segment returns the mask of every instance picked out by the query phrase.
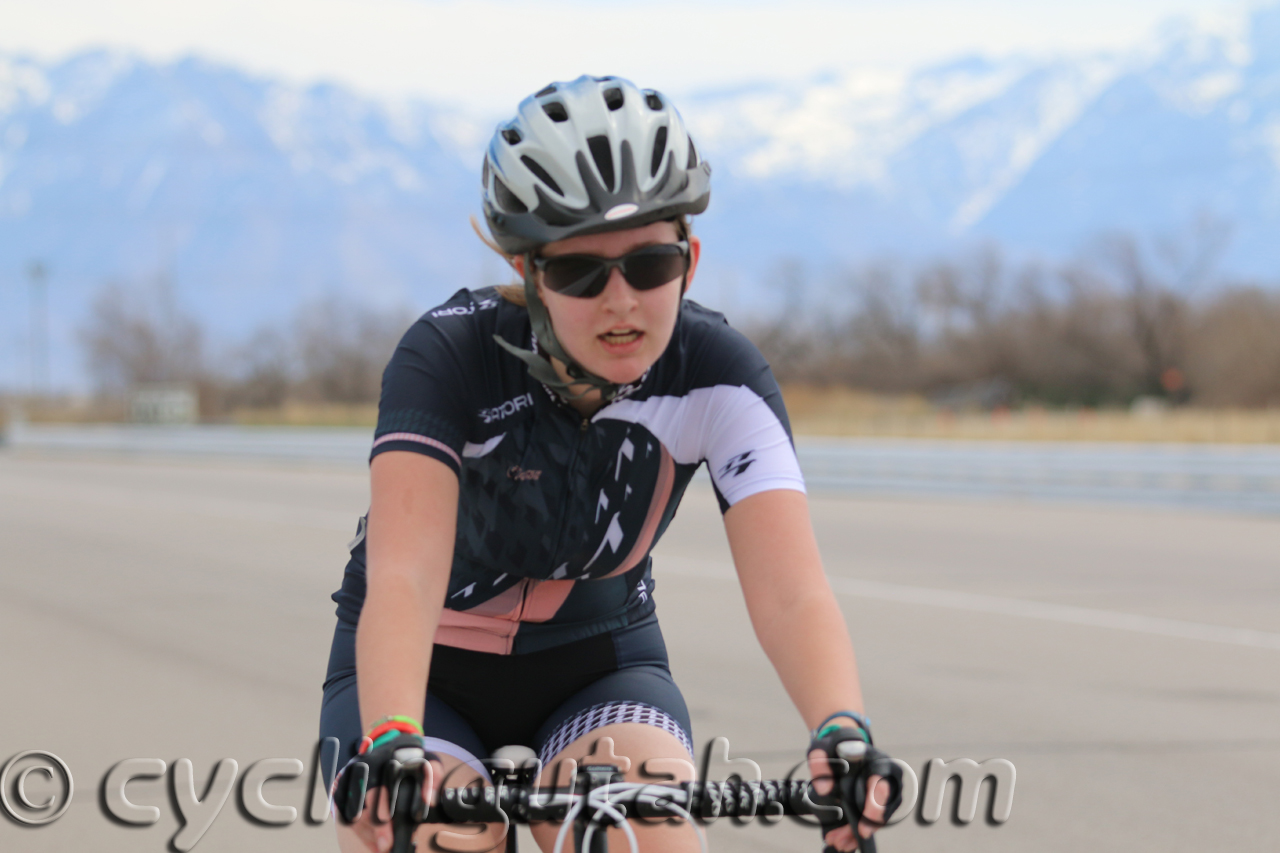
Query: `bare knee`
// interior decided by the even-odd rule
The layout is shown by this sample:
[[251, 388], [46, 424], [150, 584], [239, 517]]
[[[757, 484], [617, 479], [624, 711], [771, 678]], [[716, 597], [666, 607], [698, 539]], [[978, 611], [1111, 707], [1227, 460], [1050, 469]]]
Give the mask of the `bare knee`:
[[[576, 767], [586, 764], [613, 765], [631, 782], [671, 783], [689, 781], [695, 778], [695, 769], [689, 753], [680, 738], [658, 727], [639, 723], [620, 723], [596, 729], [570, 743], [553, 757], [543, 772], [540, 783], [546, 786], [566, 786]], [[636, 822], [632, 824], [641, 853], [681, 853], [700, 849], [695, 830], [684, 822], [658, 821]], [[534, 837], [544, 851], [551, 851], [561, 825], [548, 823], [531, 827]], [[610, 829], [609, 834], [610, 849], [630, 850], [628, 840], [620, 829]]]

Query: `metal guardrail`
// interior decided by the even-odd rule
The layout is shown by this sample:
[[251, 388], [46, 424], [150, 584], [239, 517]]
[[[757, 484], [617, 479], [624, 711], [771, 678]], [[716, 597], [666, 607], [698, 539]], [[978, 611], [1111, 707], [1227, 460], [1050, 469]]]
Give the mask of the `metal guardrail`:
[[899, 440], [863, 440], [823, 441], [801, 438], [796, 444], [807, 482], [813, 489], [872, 494], [902, 494], [1174, 505], [1239, 512], [1280, 514], [1280, 446], [1157, 444], [1013, 443]]
[[278, 427], [252, 427], [228, 425], [167, 426], [134, 424], [10, 424], [3, 443], [9, 447], [45, 451], [90, 452], [122, 455], [238, 458], [362, 465], [367, 463], [373, 432], [372, 428]]
[[[939, 496], [1170, 505], [1235, 512], [1280, 514], [1280, 447], [1243, 445], [1019, 443], [869, 439], [822, 439], [798, 438], [797, 451], [810, 489], [849, 494]], [[179, 427], [131, 425], [18, 425], [11, 426], [6, 440], [9, 447], [64, 452], [92, 452], [133, 455], [262, 459], [364, 466], [371, 441], [371, 429], [218, 426], [210, 425]]]

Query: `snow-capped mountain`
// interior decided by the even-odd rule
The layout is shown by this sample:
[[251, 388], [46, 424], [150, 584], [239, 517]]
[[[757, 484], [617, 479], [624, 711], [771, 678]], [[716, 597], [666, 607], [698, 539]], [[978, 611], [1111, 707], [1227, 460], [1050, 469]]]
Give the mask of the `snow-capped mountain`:
[[456, 245], [469, 228], [460, 201], [478, 182], [443, 142], [458, 134], [452, 117], [418, 104], [395, 108], [368, 102], [331, 86], [303, 90], [249, 78], [232, 70], [189, 60], [165, 68], [98, 52], [50, 69], [11, 59], [0, 68], [0, 265], [12, 268], [31, 257], [44, 258], [68, 281], [171, 274], [199, 308], [245, 310], [245, 299], [266, 300], [250, 313], [290, 304], [303, 294], [358, 284], [374, 300], [408, 299], [423, 278], [455, 276], [475, 261]]
[[[715, 173], [713, 206], [697, 225], [708, 246], [703, 272], [712, 302], [763, 289], [779, 259], [802, 257], [814, 270], [875, 256], [932, 257], [977, 241], [996, 241], [1018, 254], [1069, 255], [1103, 231], [1124, 230], [1142, 236], [1176, 233], [1207, 214], [1232, 229], [1223, 267], [1241, 274], [1280, 279], [1280, 91], [1280, 8], [1258, 11], [1230, 32], [1173, 27], [1126, 55], [1065, 58], [1052, 61], [967, 59], [903, 74], [864, 70], [823, 77], [802, 86], [759, 85], [680, 97], [683, 113]], [[27, 309], [22, 272], [36, 259], [49, 266], [57, 376], [64, 381], [78, 373], [73, 333], [93, 292], [105, 281], [171, 276], [181, 302], [218, 335], [240, 335], [262, 322], [277, 321], [307, 297], [339, 290], [375, 304], [426, 307], [459, 287], [505, 279], [500, 263], [471, 235], [467, 218], [478, 210], [478, 159], [497, 116], [473, 116], [429, 103], [380, 103], [333, 86], [297, 87], [194, 59], [164, 66], [109, 53], [91, 53], [52, 65], [0, 54], [0, 386], [19, 380]]]
[[781, 240], [770, 241], [768, 218], [733, 209], [714, 222], [717, 232], [754, 235], [745, 245], [813, 246], [817, 258], [937, 254], [973, 241], [991, 240], [1015, 252], [1061, 257], [1081, 250], [1102, 232], [1125, 231], [1141, 237], [1178, 235], [1208, 217], [1228, 229], [1231, 237], [1221, 263], [1230, 273], [1280, 279], [1280, 181], [1280, 7], [1256, 12], [1233, 29], [1206, 32], [1184, 24], [1167, 26], [1158, 39], [1125, 55], [1079, 57], [1048, 62], [970, 59], [906, 74], [855, 72], [787, 90], [767, 87], [696, 99], [685, 110], [709, 157], [718, 154], [735, 201], [765, 199], [764, 209], [778, 214]]
[[23, 59], [0, 59], [0, 369], [0, 384], [25, 384], [26, 295], [21, 286], [24, 269], [35, 259], [49, 266], [55, 377], [76, 376], [80, 362], [74, 333], [94, 292], [106, 281], [143, 281], [163, 275], [174, 282], [181, 305], [199, 316], [215, 337], [240, 336], [261, 323], [284, 320], [301, 300], [331, 292], [346, 292], [375, 305], [426, 305], [460, 286], [478, 284], [486, 253], [467, 224], [479, 183], [474, 162], [463, 163], [456, 151], [477, 133], [467, 118], [422, 104], [376, 104], [329, 85], [304, 89], [252, 78], [234, 70], [193, 60], [166, 66], [95, 52], [49, 68]]

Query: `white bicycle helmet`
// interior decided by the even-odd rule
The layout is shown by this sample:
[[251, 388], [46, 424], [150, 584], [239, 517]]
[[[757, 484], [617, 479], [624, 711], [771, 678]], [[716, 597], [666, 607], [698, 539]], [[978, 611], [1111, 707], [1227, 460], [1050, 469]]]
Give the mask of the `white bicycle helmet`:
[[710, 166], [701, 160], [678, 112], [663, 95], [616, 77], [583, 76], [569, 83], [553, 83], [521, 102], [516, 117], [498, 127], [488, 147], [483, 168], [483, 207], [488, 226], [499, 248], [513, 255], [529, 252], [544, 244], [578, 235], [636, 227], [655, 221], [704, 212], [710, 199]]

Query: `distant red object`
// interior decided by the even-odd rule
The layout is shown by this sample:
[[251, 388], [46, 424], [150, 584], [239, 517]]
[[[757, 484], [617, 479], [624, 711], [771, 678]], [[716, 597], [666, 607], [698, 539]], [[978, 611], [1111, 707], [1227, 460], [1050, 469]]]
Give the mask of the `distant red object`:
[[1179, 368], [1171, 367], [1165, 370], [1161, 375], [1161, 384], [1164, 390], [1168, 393], [1175, 393], [1183, 389], [1185, 385], [1185, 378], [1183, 373]]

